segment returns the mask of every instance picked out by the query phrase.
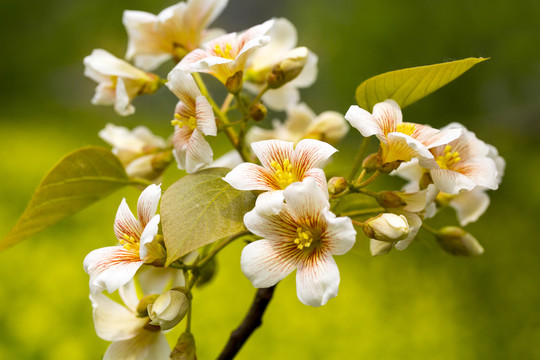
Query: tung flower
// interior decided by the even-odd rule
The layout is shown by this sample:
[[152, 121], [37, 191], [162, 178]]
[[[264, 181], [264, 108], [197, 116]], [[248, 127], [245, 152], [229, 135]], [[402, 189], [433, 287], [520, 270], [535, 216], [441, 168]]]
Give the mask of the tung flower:
[[338, 150], [326, 143], [316, 140], [306, 139], [299, 142], [294, 149], [294, 143], [276, 140], [271, 140], [256, 142], [251, 145], [255, 154], [261, 162], [262, 166], [250, 163], [242, 163], [229, 172], [224, 179], [233, 187], [240, 190], [259, 190], [266, 191], [257, 198], [256, 208], [263, 212], [270, 213], [278, 213], [283, 205], [283, 190], [295, 182], [302, 181], [306, 178], [313, 178], [319, 186], [328, 194], [324, 171], [320, 169], [330, 156]]
[[327, 198], [314, 179], [308, 178], [302, 182], [290, 185], [284, 192], [286, 203], [278, 214], [274, 215], [263, 214], [255, 209], [245, 215], [244, 222], [249, 231], [264, 238], [249, 244], [242, 250], [241, 267], [243, 272], [256, 288], [272, 287], [296, 269], [297, 296], [302, 303], [313, 306], [325, 305], [329, 299], [337, 296], [340, 279], [338, 268], [332, 256], [345, 254], [354, 245], [356, 233], [350, 219], [345, 217], [338, 218], [330, 212]]
[[145, 72], [116, 57], [104, 50], [100, 49], [95, 49], [92, 54], [84, 58], [85, 71], [85, 75], [98, 83], [95, 95], [92, 100], [92, 104], [99, 105], [114, 105], [114, 108], [117, 113], [124, 116], [134, 113], [135, 109], [130, 102], [138, 95], [154, 93], [159, 87], [159, 79], [156, 75]]
[[149, 71], [154, 69], [172, 57], [179, 60], [189, 52], [198, 48], [201, 42], [222, 34], [222, 31], [217, 29], [205, 30], [223, 10], [229, 0], [189, 0], [166, 8], [157, 15], [142, 11], [125, 11], [123, 15], [123, 21], [129, 37], [126, 59], [134, 61], [137, 66]]
[[125, 199], [123, 199], [117, 212], [114, 224], [114, 232], [121, 246], [114, 246], [97, 249], [89, 253], [84, 260], [84, 269], [90, 276], [90, 292], [94, 294], [99, 293], [106, 289], [111, 293], [130, 280], [144, 263], [150, 263], [164, 256], [154, 240], [158, 232], [158, 225], [161, 217], [155, 214], [161, 195], [161, 187], [156, 185], [150, 185], [140, 195], [137, 206], [137, 219], [132, 213], [127, 204]]

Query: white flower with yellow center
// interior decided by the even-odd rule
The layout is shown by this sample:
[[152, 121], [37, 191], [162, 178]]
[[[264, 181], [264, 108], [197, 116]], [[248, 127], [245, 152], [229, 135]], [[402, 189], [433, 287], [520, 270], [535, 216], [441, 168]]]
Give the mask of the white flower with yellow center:
[[142, 11], [126, 10], [123, 15], [123, 21], [128, 34], [128, 46], [126, 58], [134, 61], [137, 66], [149, 71], [153, 70], [172, 57], [179, 60], [188, 53], [198, 48], [202, 42], [223, 34], [222, 30], [214, 29], [206, 30], [207, 26], [221, 13], [227, 4], [228, 0], [189, 0], [185, 2], [180, 2], [163, 10], [157, 15]]
[[138, 95], [154, 93], [159, 87], [159, 78], [155, 75], [141, 70], [101, 49], [95, 49], [92, 54], [84, 58], [85, 71], [85, 75], [98, 83], [95, 94], [92, 100], [92, 104], [99, 105], [114, 105], [114, 108], [117, 113], [124, 116], [134, 113], [135, 109], [130, 102]]
[[243, 163], [237, 166], [224, 177], [225, 181], [238, 190], [258, 190], [265, 191], [257, 197], [256, 207], [259, 211], [271, 214], [280, 212], [283, 202], [283, 191], [294, 182], [300, 182], [307, 178], [313, 178], [320, 188], [325, 191], [328, 197], [325, 173], [321, 168], [331, 155], [338, 150], [326, 143], [316, 140], [306, 139], [301, 141], [294, 147], [294, 143], [277, 140], [271, 140], [256, 142], [251, 145], [255, 154], [260, 161], [262, 166], [251, 163]]
[[243, 34], [232, 33], [221, 36], [204, 44], [202, 49], [196, 49], [184, 57], [177, 67], [187, 72], [204, 72], [212, 74], [225, 85], [228, 79], [240, 71], [244, 71], [246, 63], [250, 55], [258, 48], [265, 45], [271, 40], [266, 34], [273, 24], [274, 20], [269, 20], [264, 23], [253, 27], [247, 30]]
[[161, 188], [157, 185], [150, 185], [140, 195], [137, 206], [137, 219], [133, 214], [127, 204], [125, 199], [123, 199], [117, 212], [114, 224], [114, 232], [121, 245], [102, 248], [90, 252], [84, 260], [84, 269], [90, 276], [90, 292], [94, 294], [99, 293], [106, 289], [110, 293], [128, 282], [142, 265], [162, 258], [164, 254], [159, 251], [159, 246], [152, 247], [157, 234], [160, 215], [156, 213], [161, 194]]
[[461, 129], [449, 129], [440, 131], [429, 126], [413, 123], [403, 122], [401, 109], [395, 101], [391, 100], [386, 101], [375, 105], [373, 109], [373, 114], [355, 105], [350, 107], [345, 116], [352, 126], [359, 130], [364, 137], [368, 137], [374, 135], [380, 140], [381, 156], [381, 160], [382, 164], [408, 161], [415, 157], [419, 158], [421, 165], [435, 167], [431, 161], [435, 158], [428, 149], [447, 144], [458, 137], [461, 133]]
[[180, 169], [185, 169], [189, 174], [197, 171], [206, 165], [211, 164], [213, 159], [213, 150], [203, 136], [217, 136], [217, 127], [213, 110], [206, 97], [202, 95], [191, 74], [187, 74], [182, 70], [175, 68], [169, 73], [167, 87], [180, 99], [175, 111], [175, 120], [171, 121], [175, 127], [175, 131], [173, 140], [174, 150], [174, 155]]
[[346, 217], [337, 218], [329, 209], [329, 203], [326, 196], [314, 179], [308, 178], [302, 182], [291, 184], [284, 192], [285, 203], [279, 213], [274, 215], [263, 214], [255, 209], [245, 215], [244, 222], [248, 230], [263, 238], [249, 244], [243, 249], [241, 257], [241, 269], [256, 288], [267, 288], [276, 284], [296, 269], [297, 296], [302, 303], [312, 306], [322, 306], [330, 299], [337, 296], [340, 279], [339, 271], [332, 255], [342, 255], [351, 249], [355, 242], [356, 233], [350, 219]]

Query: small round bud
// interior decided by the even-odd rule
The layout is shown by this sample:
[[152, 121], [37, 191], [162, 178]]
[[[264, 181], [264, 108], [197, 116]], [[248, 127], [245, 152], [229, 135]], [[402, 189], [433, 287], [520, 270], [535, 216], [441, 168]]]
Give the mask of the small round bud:
[[378, 153], [374, 153], [369, 155], [364, 159], [364, 160], [362, 164], [363, 169], [364, 169], [368, 172], [373, 172], [378, 169], [379, 164], [380, 160], [379, 155]]
[[225, 85], [229, 93], [233, 94], [237, 94], [242, 90], [243, 86], [243, 73], [242, 71], [238, 71], [233, 75], [226, 80], [226, 84]]
[[384, 174], [388, 174], [397, 169], [398, 169], [402, 162], [403, 161], [397, 160], [396, 161], [384, 163], [385, 164], [379, 164], [377, 168], [380, 172]]
[[348, 188], [348, 184], [347, 180], [343, 177], [334, 177], [329, 180], [328, 185], [328, 190], [330, 195], [337, 195], [341, 193]]
[[436, 235], [438, 242], [443, 249], [452, 255], [461, 256], [474, 257], [483, 254], [484, 250], [480, 244], [472, 235], [461, 228], [456, 226], [446, 226], [439, 230]]
[[404, 206], [408, 204], [398, 195], [394, 192], [390, 191], [382, 191], [377, 197], [377, 199], [376, 199], [381, 206], [385, 208], [396, 208]]
[[154, 303], [154, 301], [160, 296], [157, 294], [150, 294], [145, 296], [140, 300], [138, 305], [136, 309], [138, 318], [139, 317], [147, 317], [148, 313], [147, 309], [150, 304]]
[[189, 305], [185, 293], [177, 290], [169, 290], [157, 298], [153, 303], [148, 305], [147, 311], [151, 320], [150, 324], [158, 326], [163, 330], [168, 330], [174, 327], [183, 319], [187, 312]]
[[268, 111], [266, 107], [261, 103], [256, 103], [250, 110], [250, 116], [253, 120], [258, 122], [263, 120], [266, 118]]
[[309, 51], [304, 47], [300, 47], [292, 50], [287, 54], [286, 58], [274, 67], [268, 77], [267, 82], [269, 88], [276, 89], [291, 81], [300, 74], [307, 62]]
[[177, 344], [175, 346], [170, 355], [170, 360], [196, 360], [197, 358], [196, 354], [195, 341], [193, 335], [190, 333], [183, 333], [178, 340]]
[[409, 225], [406, 219], [403, 215], [398, 215], [390, 213], [384, 213], [366, 221], [363, 228], [365, 233], [369, 238], [381, 241], [396, 242], [405, 239], [409, 233]]

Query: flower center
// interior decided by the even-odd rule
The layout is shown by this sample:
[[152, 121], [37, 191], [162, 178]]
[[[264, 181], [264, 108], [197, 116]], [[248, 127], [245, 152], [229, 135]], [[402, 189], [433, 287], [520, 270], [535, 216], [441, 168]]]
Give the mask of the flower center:
[[399, 132], [409, 136], [413, 134], [415, 130], [415, 125], [412, 123], [401, 123], [396, 126], [396, 132]]
[[277, 182], [281, 189], [285, 189], [289, 185], [296, 181], [292, 172], [292, 166], [290, 163], [289, 159], [284, 159], [283, 163], [282, 165], [275, 161], [276, 160], [272, 161], [270, 165], [275, 169], [274, 176]]
[[175, 120], [172, 120], [171, 123], [174, 126], [178, 126], [181, 128], [185, 126], [189, 127], [191, 130], [195, 130], [197, 126], [196, 118], [192, 116], [188, 117], [190, 118], [183, 117], [179, 114], [175, 114]]
[[127, 235], [129, 234], [124, 234], [123, 238], [120, 242], [126, 250], [139, 252], [140, 245], [139, 241], [140, 240], [135, 238], [132, 236]]
[[216, 44], [214, 47], [214, 51], [217, 56], [227, 59], [233, 60], [234, 58], [231, 54], [232, 49], [232, 45], [229, 43], [227, 43], [226, 42], [224, 50], [220, 45]]
[[449, 145], [447, 145], [444, 150], [444, 154], [438, 157], [437, 158], [436, 160], [441, 169], [448, 169], [453, 165], [460, 161], [461, 159], [459, 156], [459, 152], [455, 151], [456, 152], [452, 152], [452, 147]]
[[308, 230], [305, 230], [301, 227], [297, 227], [297, 238], [294, 239], [294, 244], [296, 244], [298, 249], [301, 250], [304, 248], [309, 248], [311, 245], [314, 239], [312, 232]]

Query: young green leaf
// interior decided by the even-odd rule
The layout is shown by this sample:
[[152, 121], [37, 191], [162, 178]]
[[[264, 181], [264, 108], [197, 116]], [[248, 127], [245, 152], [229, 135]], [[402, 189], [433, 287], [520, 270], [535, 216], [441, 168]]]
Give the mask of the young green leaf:
[[41, 182], [24, 212], [10, 232], [0, 242], [0, 250], [3, 250], [19, 242], [73, 214], [129, 183], [129, 179], [117, 157], [108, 150], [100, 147], [87, 147], [75, 151], [69, 154], [57, 163]]
[[458, 77], [475, 65], [489, 59], [487, 58], [467, 58], [461, 60], [425, 66], [410, 68], [384, 73], [371, 78], [363, 82], [357, 87], [355, 97], [359, 106], [367, 111], [371, 111], [374, 105], [387, 99], [393, 99], [403, 108], [419, 100], [444, 86]]
[[167, 264], [170, 264], [182, 256], [202, 246], [213, 242], [224, 237], [232, 235], [245, 229], [243, 222], [243, 215], [254, 207], [256, 197], [250, 192], [237, 190], [221, 179], [231, 170], [222, 168], [214, 168], [200, 171], [194, 174], [183, 177], [165, 191], [161, 201], [161, 216], [164, 239], [167, 250]]

